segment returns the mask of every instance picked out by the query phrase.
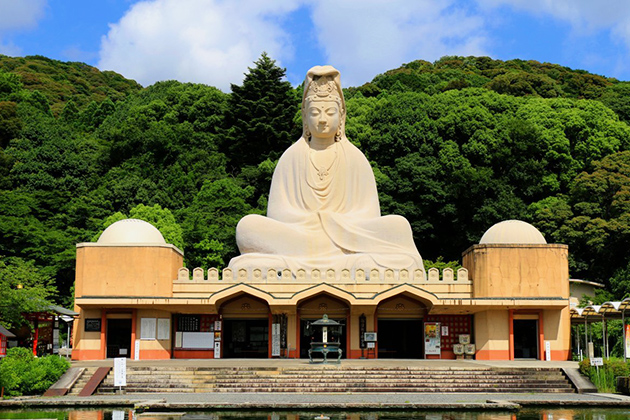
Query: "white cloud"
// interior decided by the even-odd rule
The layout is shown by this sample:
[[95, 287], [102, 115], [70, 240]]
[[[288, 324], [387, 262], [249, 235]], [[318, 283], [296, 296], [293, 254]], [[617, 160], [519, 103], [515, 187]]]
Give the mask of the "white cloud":
[[47, 4], [47, 0], [0, 0], [0, 33], [14, 30], [29, 29], [35, 27], [39, 21], [44, 15]]
[[154, 0], [135, 3], [118, 23], [110, 25], [109, 33], [102, 38], [98, 68], [114, 70], [145, 85], [161, 80], [172, 79], [189, 82], [207, 83], [229, 92], [230, 83], [240, 83], [246, 71], [264, 50], [279, 62], [290, 57], [293, 51], [290, 38], [281, 26], [282, 18], [299, 6], [299, 0], [270, 0], [266, 1], [246, 0], [231, 1], [211, 0]]
[[22, 55], [22, 49], [15, 45], [11, 42], [3, 43], [1, 39], [0, 40], [0, 54], [10, 56], [18, 56]]
[[454, 0], [435, 1], [429, 0], [393, 0], [385, 2], [374, 0], [353, 1], [321, 0], [312, 4], [313, 19], [321, 46], [326, 52], [328, 61], [340, 70], [346, 86], [357, 86], [370, 80], [377, 74], [399, 66], [403, 63], [419, 59], [433, 61], [445, 55], [487, 55], [485, 47], [487, 40], [483, 29], [484, 23], [482, 18], [455, 6]]

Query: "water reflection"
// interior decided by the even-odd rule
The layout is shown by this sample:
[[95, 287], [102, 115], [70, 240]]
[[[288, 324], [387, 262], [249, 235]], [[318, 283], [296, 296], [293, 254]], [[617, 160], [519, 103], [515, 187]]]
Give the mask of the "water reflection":
[[311, 412], [302, 411], [290, 412], [237, 411], [221, 412], [153, 412], [137, 413], [130, 409], [84, 410], [44, 410], [38, 411], [28, 410], [0, 410], [0, 420], [8, 419], [67, 420], [313, 420], [321, 415], [328, 417], [332, 420], [626, 420], [630, 418], [630, 411], [626, 408], [613, 409], [607, 408], [592, 408], [588, 409], [574, 408], [551, 409], [537, 408], [529, 408], [514, 412], [476, 412], [464, 411], [460, 412], [446, 411], [438, 412], [432, 411], [360, 412], [327, 411]]

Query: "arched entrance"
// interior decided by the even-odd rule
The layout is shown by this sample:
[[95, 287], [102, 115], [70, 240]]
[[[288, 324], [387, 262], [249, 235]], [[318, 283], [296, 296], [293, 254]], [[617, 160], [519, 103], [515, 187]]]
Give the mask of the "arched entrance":
[[269, 326], [270, 312], [267, 302], [247, 294], [241, 294], [220, 305], [219, 313], [223, 316], [223, 342], [222, 357], [227, 358], [269, 358]]
[[417, 359], [424, 357], [423, 321], [428, 311], [426, 305], [413, 297], [404, 294], [400, 294], [381, 302], [377, 308], [377, 342], [378, 358]]
[[325, 313], [329, 318], [339, 322], [342, 326], [338, 331], [328, 332], [328, 341], [335, 341], [339, 342], [343, 357], [347, 357], [348, 339], [348, 321], [350, 310], [349, 306], [346, 302], [325, 293], [323, 293], [299, 302], [297, 308], [299, 331], [299, 352], [300, 358], [308, 358], [308, 351], [311, 341], [322, 342], [322, 337], [315, 334], [321, 334], [321, 330], [310, 327], [311, 322], [315, 321], [322, 318]]

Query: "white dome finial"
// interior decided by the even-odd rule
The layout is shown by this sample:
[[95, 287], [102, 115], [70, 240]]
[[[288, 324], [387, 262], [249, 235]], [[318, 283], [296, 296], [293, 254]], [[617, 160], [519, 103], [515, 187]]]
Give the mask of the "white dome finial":
[[547, 244], [543, 235], [532, 225], [523, 221], [517, 220], [508, 220], [497, 223], [487, 230], [482, 237], [479, 244]]
[[97, 243], [102, 244], [119, 244], [123, 243], [146, 244], [166, 244], [165, 239], [158, 229], [151, 224], [145, 221], [137, 219], [124, 219], [114, 223], [105, 229], [98, 239]]

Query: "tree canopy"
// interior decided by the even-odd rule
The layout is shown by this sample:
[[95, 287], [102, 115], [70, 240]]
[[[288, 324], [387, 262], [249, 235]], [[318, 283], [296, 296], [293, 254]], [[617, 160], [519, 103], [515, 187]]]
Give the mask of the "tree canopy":
[[[300, 136], [301, 87], [294, 88], [284, 79], [286, 72], [264, 53], [229, 95], [209, 86], [168, 80], [144, 88], [120, 75], [77, 63], [65, 63], [37, 56], [21, 58], [0, 56], [0, 275], [3, 296], [16, 290], [15, 276], [26, 271], [35, 273], [36, 283], [22, 282], [39, 299], [61, 303], [71, 302], [76, 243], [94, 240], [109, 223], [125, 217], [141, 218], [155, 224], [169, 241], [183, 250], [187, 266], [224, 267], [238, 252], [233, 234], [237, 223], [247, 213], [265, 214], [270, 179], [280, 154]], [[403, 215], [410, 221], [418, 249], [425, 259], [456, 267], [463, 250], [477, 242], [488, 227], [504, 219], [521, 219], [534, 224], [550, 242], [569, 244], [571, 276], [605, 282], [618, 298], [628, 293], [630, 259], [626, 254], [630, 240], [630, 83], [548, 63], [520, 60], [501, 61], [483, 57], [444, 57], [436, 62], [414, 61], [375, 77], [369, 84], [345, 89], [348, 110], [347, 135], [370, 159], [379, 189], [382, 213]], [[2, 322], [15, 317], [3, 313]]]

